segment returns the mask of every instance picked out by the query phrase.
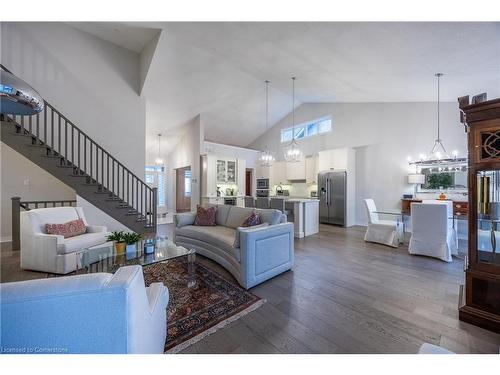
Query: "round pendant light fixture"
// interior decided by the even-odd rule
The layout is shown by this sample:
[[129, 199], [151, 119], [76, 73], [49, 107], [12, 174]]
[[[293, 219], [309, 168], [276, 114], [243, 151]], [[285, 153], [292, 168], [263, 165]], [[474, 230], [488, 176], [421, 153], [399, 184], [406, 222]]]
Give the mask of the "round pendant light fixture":
[[[275, 160], [274, 156], [269, 149], [267, 145], [266, 145], [263, 151], [261, 151], [259, 158], [261, 166], [269, 167], [273, 164]], [[270, 81], [266, 80], [265, 83], [265, 115], [266, 133], [268, 129], [268, 107], [269, 109], [268, 102], [268, 86], [270, 82]]]
[[302, 153], [296, 140], [295, 139], [295, 83], [296, 77], [292, 77], [292, 139], [290, 143], [284, 148], [284, 158], [286, 162], [294, 163], [302, 160]]
[[7, 71], [1, 65], [0, 76], [0, 109], [2, 114], [19, 115], [33, 115], [42, 111], [44, 106], [44, 102], [40, 94], [28, 84], [19, 78]]

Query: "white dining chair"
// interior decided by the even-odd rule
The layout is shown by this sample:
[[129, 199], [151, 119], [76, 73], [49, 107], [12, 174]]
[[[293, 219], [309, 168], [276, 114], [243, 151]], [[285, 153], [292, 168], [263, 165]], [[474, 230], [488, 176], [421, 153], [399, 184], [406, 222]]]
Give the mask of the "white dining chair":
[[380, 220], [377, 211], [375, 203], [373, 199], [364, 199], [368, 217], [368, 226], [365, 235], [365, 241], [378, 243], [397, 248], [399, 243], [402, 243], [404, 233], [403, 232], [403, 227], [402, 222], [390, 220]]
[[457, 255], [458, 251], [456, 231], [449, 223], [449, 214], [447, 204], [428, 202], [430, 203], [411, 203], [412, 234], [409, 245], [409, 253], [413, 255], [423, 255], [437, 258], [447, 262], [452, 262], [452, 255]]

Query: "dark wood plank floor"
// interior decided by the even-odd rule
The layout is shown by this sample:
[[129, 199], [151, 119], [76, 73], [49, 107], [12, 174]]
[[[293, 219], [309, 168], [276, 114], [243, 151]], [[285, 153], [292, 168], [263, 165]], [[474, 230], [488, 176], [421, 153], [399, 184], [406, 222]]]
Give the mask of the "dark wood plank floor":
[[[463, 260], [455, 258], [450, 265], [436, 259], [408, 255], [406, 244], [396, 249], [363, 241], [364, 227], [343, 228], [322, 225], [320, 234], [295, 241], [296, 266], [293, 272], [287, 272], [252, 289], [253, 293], [267, 300], [262, 307], [186, 349], [182, 353], [415, 353], [423, 342], [435, 343], [458, 353], [499, 353], [500, 335], [482, 329], [459, 321], [457, 307], [459, 286], [463, 281]], [[2, 249], [1, 281], [9, 281], [45, 277], [44, 274], [19, 270], [18, 252]], [[198, 257], [199, 261], [230, 279], [234, 280], [224, 269], [206, 258]], [[162, 225], [162, 232], [169, 232], [172, 228]]]

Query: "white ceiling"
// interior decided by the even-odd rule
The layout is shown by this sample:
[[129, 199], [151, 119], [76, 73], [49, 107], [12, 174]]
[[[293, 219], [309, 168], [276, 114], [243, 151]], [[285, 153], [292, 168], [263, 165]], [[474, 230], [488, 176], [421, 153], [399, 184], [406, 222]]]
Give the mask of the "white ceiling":
[[[147, 100], [147, 119], [148, 139], [154, 139], [152, 150], [157, 150], [155, 134], [160, 132], [166, 135], [162, 141], [168, 151], [182, 135], [182, 127], [197, 114], [201, 114], [208, 140], [245, 147], [265, 131], [264, 116], [264, 79], [270, 79], [270, 124], [275, 123], [291, 111], [291, 76], [297, 76], [296, 88], [297, 106], [302, 102], [407, 102], [436, 100], [436, 84], [434, 73], [443, 72], [441, 95], [443, 101], [455, 102], [458, 96], [487, 92], [490, 98], [500, 97], [500, 23], [229, 23], [153, 23], [150, 27], [163, 29], [142, 93]], [[129, 49], [140, 47], [129, 45]]]
[[149, 26], [148, 24], [133, 22], [71, 22], [70, 25], [76, 28], [91, 34], [100, 38], [135, 52], [140, 53], [148, 42], [152, 40], [153, 38], [160, 30], [154, 27], [154, 25]]

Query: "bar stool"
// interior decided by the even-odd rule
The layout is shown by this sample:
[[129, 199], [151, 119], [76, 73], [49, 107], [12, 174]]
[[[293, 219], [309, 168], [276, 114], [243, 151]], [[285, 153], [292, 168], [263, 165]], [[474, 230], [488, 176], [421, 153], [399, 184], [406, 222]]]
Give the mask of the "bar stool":
[[269, 198], [267, 197], [257, 197], [256, 203], [256, 207], [262, 209], [266, 209], [270, 208]]
[[255, 201], [254, 197], [250, 196], [245, 196], [245, 207], [249, 207], [251, 208], [255, 207]]
[[283, 198], [270, 198], [270, 208], [280, 210], [283, 214], [287, 215], [290, 213], [286, 210], [285, 199]]

